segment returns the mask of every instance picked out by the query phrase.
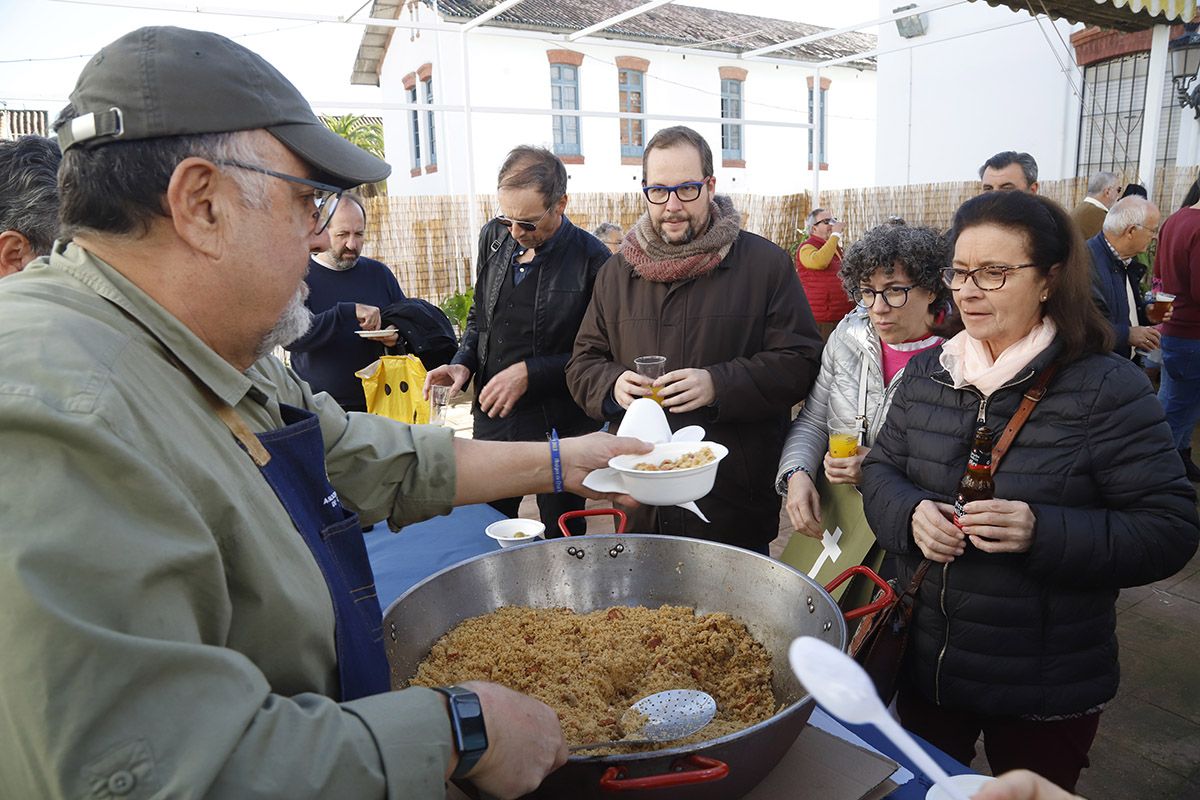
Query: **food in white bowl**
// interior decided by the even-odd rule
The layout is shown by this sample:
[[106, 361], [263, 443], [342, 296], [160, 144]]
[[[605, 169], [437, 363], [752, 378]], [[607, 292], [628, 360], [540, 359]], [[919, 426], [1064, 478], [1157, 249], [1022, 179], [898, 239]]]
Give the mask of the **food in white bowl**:
[[485, 533], [490, 537], [498, 541], [502, 548], [529, 542], [544, 538], [545, 526], [541, 521], [518, 518], [500, 520], [487, 526]]
[[[727, 448], [716, 442], [670, 442], [656, 445], [650, 453], [638, 455], [620, 455], [609, 460], [609, 467], [617, 471], [628, 493], [639, 502], [651, 505], [676, 505], [697, 500], [707, 495], [713, 487], [719, 462], [728, 454]], [[697, 466], [677, 466], [701, 461]], [[704, 452], [705, 448], [712, 454], [711, 461]]]

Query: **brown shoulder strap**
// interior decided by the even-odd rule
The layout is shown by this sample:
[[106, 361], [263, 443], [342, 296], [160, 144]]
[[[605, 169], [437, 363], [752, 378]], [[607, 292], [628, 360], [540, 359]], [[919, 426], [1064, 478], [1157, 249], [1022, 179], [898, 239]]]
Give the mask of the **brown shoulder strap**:
[[1041, 400], [1044, 395], [1048, 384], [1057, 370], [1057, 363], [1052, 363], [1044, 369], [1036, 382], [1025, 394], [1023, 400], [1004, 430], [999, 442], [993, 447], [991, 457], [991, 469], [994, 474], [1017, 434], [1032, 412], [1036, 404]]
[[908, 595], [915, 598], [918, 590], [933, 562], [928, 559], [923, 559], [917, 569], [909, 586], [903, 595]]

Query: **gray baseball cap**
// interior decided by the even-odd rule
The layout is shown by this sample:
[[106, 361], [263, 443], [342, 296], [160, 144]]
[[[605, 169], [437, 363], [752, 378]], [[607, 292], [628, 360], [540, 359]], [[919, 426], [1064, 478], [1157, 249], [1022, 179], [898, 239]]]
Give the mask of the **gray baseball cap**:
[[115, 142], [172, 136], [265, 129], [333, 184], [346, 188], [385, 179], [392, 169], [388, 164], [332, 132], [319, 120], [295, 86], [260, 56], [219, 34], [172, 27], [145, 27], [125, 35], [100, 50], [83, 69], [70, 98], [77, 116], [59, 128], [57, 134], [63, 153], [76, 146], [89, 148]]

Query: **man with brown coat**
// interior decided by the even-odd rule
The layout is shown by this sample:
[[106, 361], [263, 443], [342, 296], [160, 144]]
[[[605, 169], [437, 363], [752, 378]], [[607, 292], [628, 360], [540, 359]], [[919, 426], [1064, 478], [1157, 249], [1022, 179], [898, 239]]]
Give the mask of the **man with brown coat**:
[[1090, 239], [1100, 233], [1109, 210], [1119, 197], [1121, 188], [1117, 175], [1111, 172], [1101, 171], [1091, 176], [1087, 188], [1087, 193], [1081, 202], [1072, 209], [1071, 215], [1085, 240]]
[[[706, 439], [725, 445], [731, 451], [719, 467], [713, 492], [696, 503], [710, 523], [679, 507], [641, 507], [631, 515], [630, 530], [688, 536], [738, 545], [764, 553], [778, 532], [780, 501], [772, 486], [791, 407], [806, 396], [818, 372], [821, 344], [813, 317], [787, 252], [760, 237], [740, 229], [740, 217], [728, 198], [715, 195], [712, 155], [707, 142], [692, 129], [679, 126], [660, 131], [650, 140], [643, 155], [643, 189], [648, 207], [617, 255], [601, 269], [567, 369], [567, 383], [576, 401], [595, 419], [617, 420], [635, 398], [649, 396], [654, 386], [673, 429], [693, 424], [706, 428]], [[652, 382], [633, 371], [634, 358], [644, 355], [665, 355], [667, 373]]]

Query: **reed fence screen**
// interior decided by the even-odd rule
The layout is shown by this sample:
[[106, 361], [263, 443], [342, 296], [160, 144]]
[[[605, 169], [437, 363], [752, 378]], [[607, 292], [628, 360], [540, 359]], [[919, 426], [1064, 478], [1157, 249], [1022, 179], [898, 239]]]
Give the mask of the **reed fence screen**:
[[[376, 197], [367, 199], [368, 230], [365, 254], [391, 266], [406, 294], [438, 302], [471, 286], [472, 265], [477, 253], [478, 228], [471, 230], [468, 199], [462, 195], [407, 197]], [[910, 224], [928, 225], [946, 231], [959, 204], [978, 193], [978, 181], [830, 190], [821, 193], [822, 205], [847, 222], [847, 239], [851, 241], [867, 229], [898, 215]], [[797, 244], [812, 201], [809, 192], [778, 196], [737, 194], [729, 195], [743, 218], [743, 227], [791, 250]], [[602, 222], [614, 222], [627, 231], [645, 210], [641, 193], [572, 193], [566, 212], [575, 225], [591, 231]], [[1156, 176], [1154, 198], [1165, 216], [1176, 210], [1198, 173], [1195, 167], [1158, 169]], [[1040, 192], [1070, 209], [1084, 197], [1087, 177], [1039, 182]], [[476, 227], [497, 214], [496, 195], [478, 195], [474, 201]]]

